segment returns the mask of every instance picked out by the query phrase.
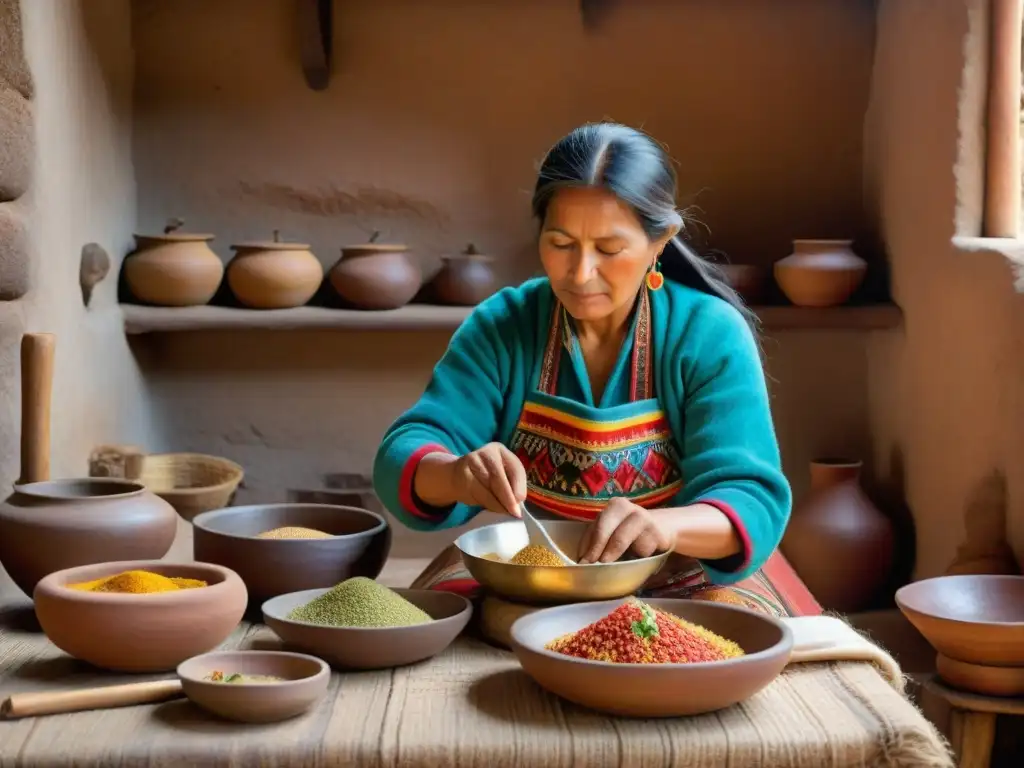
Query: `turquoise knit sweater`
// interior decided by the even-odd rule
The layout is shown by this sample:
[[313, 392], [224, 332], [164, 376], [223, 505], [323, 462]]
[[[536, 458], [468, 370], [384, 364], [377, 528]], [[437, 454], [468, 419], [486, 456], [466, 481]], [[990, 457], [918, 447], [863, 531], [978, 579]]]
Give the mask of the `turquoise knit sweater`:
[[[782, 471], [762, 365], [755, 340], [740, 314], [721, 299], [668, 281], [662, 290], [651, 293], [652, 347], [655, 393], [670, 422], [681, 460], [684, 489], [667, 506], [685, 506], [699, 502], [715, 505], [731, 519], [744, 545], [742, 556], [703, 563], [709, 579], [718, 584], [735, 583], [758, 570], [778, 546], [791, 511], [792, 493]], [[376, 493], [394, 516], [412, 529], [432, 530], [463, 525], [480, 511], [462, 504], [442, 511], [418, 507], [412, 488], [415, 469], [422, 456], [439, 449], [461, 455], [494, 441], [509, 444], [527, 394], [536, 388], [554, 297], [547, 279], [539, 278], [499, 292], [478, 306], [454, 334], [422, 397], [387, 430], [376, 457], [373, 474]], [[581, 402], [590, 401], [589, 385], [575, 360], [561, 367], [557, 395]], [[628, 401], [629, 339], [600, 404], [602, 408]]]

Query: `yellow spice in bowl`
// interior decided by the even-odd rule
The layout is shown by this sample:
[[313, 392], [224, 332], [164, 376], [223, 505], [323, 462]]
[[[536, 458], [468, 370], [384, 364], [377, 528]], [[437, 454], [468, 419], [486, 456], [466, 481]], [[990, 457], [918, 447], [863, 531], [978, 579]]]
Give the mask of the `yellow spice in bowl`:
[[525, 547], [515, 554], [509, 562], [518, 565], [535, 566], [558, 567], [565, 567], [565, 563], [553, 552], [545, 547], [531, 544]]
[[305, 527], [295, 526], [285, 526], [266, 531], [257, 535], [257, 538], [266, 539], [318, 539], [333, 538], [332, 534], [326, 533], [318, 530]]

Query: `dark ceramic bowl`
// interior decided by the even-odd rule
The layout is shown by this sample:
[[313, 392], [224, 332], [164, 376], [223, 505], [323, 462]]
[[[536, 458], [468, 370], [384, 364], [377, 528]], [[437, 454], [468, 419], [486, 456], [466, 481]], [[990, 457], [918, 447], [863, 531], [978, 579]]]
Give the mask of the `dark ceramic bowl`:
[[[247, 602], [246, 589], [236, 573], [220, 566], [203, 563], [174, 563], [150, 560], [113, 562], [66, 569], [46, 576], [36, 586], [33, 595], [36, 615], [45, 634], [52, 643], [69, 655], [103, 669], [126, 672], [156, 672], [173, 670], [183, 660], [213, 650], [230, 636], [243, 616]], [[167, 576], [197, 579], [207, 582], [205, 587], [150, 594], [101, 593], [71, 589], [67, 585], [92, 581], [129, 570], [143, 570]]]
[[[216, 651], [189, 659], [178, 666], [177, 671], [184, 693], [196, 705], [223, 718], [248, 723], [265, 723], [281, 721], [298, 716], [309, 709], [326, 694], [330, 679], [330, 670], [326, 663], [317, 658], [301, 654], [267, 651]], [[280, 677], [283, 681], [237, 684], [210, 681], [205, 678], [214, 671]]]
[[447, 648], [465, 628], [472, 615], [472, 606], [466, 598], [456, 594], [442, 591], [398, 589], [394, 591], [430, 615], [435, 621], [406, 627], [382, 628], [362, 628], [323, 626], [287, 619], [288, 615], [294, 608], [304, 605], [328, 591], [324, 588], [279, 596], [263, 604], [264, 622], [289, 646], [324, 659], [336, 667], [359, 669], [380, 669], [408, 665], [433, 657]]
[[903, 586], [894, 597], [902, 613], [941, 655], [957, 661], [993, 666], [1024, 666], [1024, 576], [1002, 575], [953, 575], [922, 580]]
[[547, 690], [571, 702], [612, 715], [632, 717], [672, 717], [704, 714], [747, 700], [775, 680], [789, 662], [793, 646], [791, 629], [776, 619], [741, 608], [708, 602], [676, 599], [653, 599], [644, 601], [651, 606], [700, 625], [740, 645], [746, 655], [723, 661], [682, 664], [632, 664], [588, 661], [544, 649], [554, 639], [577, 631], [609, 615], [622, 601], [575, 604], [544, 609], [518, 619], [511, 628], [512, 647], [526, 673]]
[[[329, 588], [347, 579], [358, 576], [375, 579], [385, 564], [391, 545], [391, 530], [385, 519], [375, 513], [360, 508], [321, 504], [281, 503], [234, 507], [203, 513], [193, 519], [193, 552], [195, 561], [215, 563], [236, 571], [245, 583], [252, 601], [258, 603], [275, 596], [308, 589]], [[330, 539], [259, 539], [257, 534], [285, 526], [313, 528], [333, 535]]]

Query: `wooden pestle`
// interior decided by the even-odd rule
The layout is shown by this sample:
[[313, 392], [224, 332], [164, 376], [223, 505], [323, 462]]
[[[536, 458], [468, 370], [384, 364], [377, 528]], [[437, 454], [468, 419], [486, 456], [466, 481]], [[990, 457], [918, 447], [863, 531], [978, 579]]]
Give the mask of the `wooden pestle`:
[[22, 339], [21, 354], [22, 422], [21, 427], [21, 477], [18, 483], [28, 483], [50, 480], [51, 431], [50, 426], [54, 367], [55, 335], [47, 333], [25, 333]]
[[183, 696], [181, 681], [174, 679], [54, 692], [31, 692], [11, 695], [0, 703], [0, 718], [12, 719], [88, 710], [105, 709], [161, 702]]

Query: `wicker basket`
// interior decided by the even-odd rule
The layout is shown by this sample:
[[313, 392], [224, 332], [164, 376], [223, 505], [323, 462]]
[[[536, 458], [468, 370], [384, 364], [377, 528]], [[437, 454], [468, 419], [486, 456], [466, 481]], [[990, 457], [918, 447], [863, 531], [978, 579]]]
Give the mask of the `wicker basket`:
[[203, 512], [228, 506], [233, 495], [244, 476], [242, 467], [229, 460], [213, 456], [191, 453], [148, 454], [144, 459], [141, 481], [152, 491], [172, 505], [182, 518], [189, 521], [197, 515]]

